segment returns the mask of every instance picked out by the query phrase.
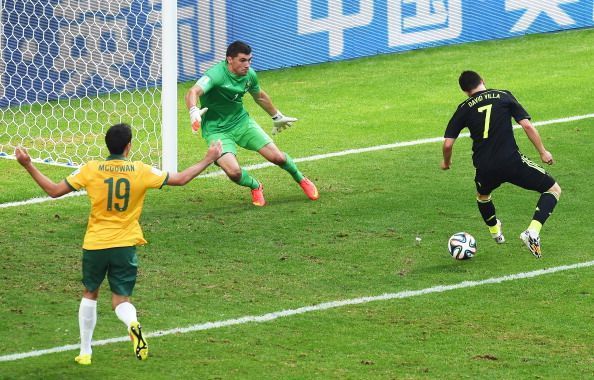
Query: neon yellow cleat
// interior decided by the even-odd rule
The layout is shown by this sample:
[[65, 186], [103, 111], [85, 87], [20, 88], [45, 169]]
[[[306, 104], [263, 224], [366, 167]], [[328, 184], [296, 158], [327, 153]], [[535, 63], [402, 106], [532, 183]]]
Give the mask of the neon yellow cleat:
[[83, 354], [85, 355], [80, 355], [76, 357], [75, 358], [75, 362], [76, 362], [81, 365], [91, 365], [92, 363], [92, 355], [90, 354]]
[[[490, 232], [492, 237], [497, 244], [501, 244], [505, 243], [505, 239], [503, 234], [502, 231], [502, 225], [501, 221], [497, 218], [497, 225], [493, 227], [489, 227]], [[495, 232], [492, 231], [495, 230]]]
[[129, 331], [129, 335], [133, 343], [133, 347], [135, 356], [140, 360], [146, 360], [148, 357], [148, 345], [145, 339], [143, 338], [141, 330], [141, 325], [137, 322], [132, 322], [128, 330]]

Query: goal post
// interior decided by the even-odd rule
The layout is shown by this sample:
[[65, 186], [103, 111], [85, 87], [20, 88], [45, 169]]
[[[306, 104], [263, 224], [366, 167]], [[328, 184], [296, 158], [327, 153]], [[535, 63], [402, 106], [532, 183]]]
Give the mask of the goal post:
[[0, 156], [13, 158], [14, 148], [24, 146], [35, 161], [76, 167], [89, 160], [105, 158], [108, 154], [103, 137], [108, 126], [119, 123], [127, 123], [133, 126], [133, 148], [129, 157], [169, 171], [177, 171], [177, 6], [175, 1], [153, 0], [0, 0]]
[[178, 59], [177, 54], [177, 1], [170, 1], [164, 0], [162, 6], [162, 72], [162, 169], [172, 172], [177, 172], [177, 82], [178, 74], [177, 65]]

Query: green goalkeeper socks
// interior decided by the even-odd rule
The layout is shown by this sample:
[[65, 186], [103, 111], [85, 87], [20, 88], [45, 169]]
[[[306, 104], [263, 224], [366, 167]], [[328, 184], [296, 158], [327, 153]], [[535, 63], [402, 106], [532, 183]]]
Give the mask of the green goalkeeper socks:
[[[299, 183], [304, 177], [302, 173], [301, 173], [292, 159], [289, 155], [285, 153], [286, 162], [280, 167], [286, 171], [292, 176], [295, 181]], [[244, 169], [242, 167], [242, 174], [237, 184], [241, 186], [248, 187], [252, 189], [257, 189], [259, 186], [261, 184]]]
[[301, 173], [292, 159], [287, 153], [285, 153], [286, 163], [280, 167], [286, 171], [292, 176], [295, 181], [299, 183], [304, 177], [302, 173]]
[[245, 169], [242, 169], [242, 174], [238, 182], [237, 183], [238, 185], [251, 188], [252, 190], [257, 189], [260, 185], [258, 181], [249, 174], [248, 173]]

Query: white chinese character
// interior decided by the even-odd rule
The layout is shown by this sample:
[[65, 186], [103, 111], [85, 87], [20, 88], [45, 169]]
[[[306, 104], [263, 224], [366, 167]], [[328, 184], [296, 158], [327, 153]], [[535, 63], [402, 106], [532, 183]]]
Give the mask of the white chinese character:
[[[416, 15], [411, 17], [405, 17], [403, 21], [403, 29], [409, 29], [417, 27], [433, 26], [440, 25], [447, 21], [448, 16], [444, 1], [435, 1], [425, 0], [402, 0], [402, 4], [416, 4]], [[432, 11], [432, 4], [434, 8]]]
[[553, 21], [559, 25], [565, 26], [574, 24], [575, 22], [570, 16], [559, 7], [560, 4], [563, 4], [579, 2], [579, 0], [506, 0], [506, 11], [527, 10], [513, 27], [512, 26], [511, 32], [522, 32], [528, 30], [530, 27], [541, 13], [547, 14]]
[[[181, 54], [182, 70], [180, 70], [180, 75], [196, 76], [200, 73], [202, 73], [215, 63], [225, 58], [227, 43], [227, 8], [225, 0], [202, 0], [197, 2], [197, 17], [194, 10], [195, 4], [178, 8], [179, 40], [179, 46]], [[209, 59], [197, 59], [196, 54], [207, 55], [213, 57]], [[196, 24], [198, 28], [197, 33], [197, 39], [194, 35], [196, 32]], [[196, 39], [198, 42], [197, 50], [195, 44]], [[196, 69], [196, 61], [199, 65]]]
[[[461, 0], [388, 0], [387, 4], [388, 26], [388, 42], [390, 47], [407, 45], [451, 39], [459, 37], [462, 31], [462, 7]], [[404, 15], [402, 11], [403, 4], [415, 4], [415, 16]]]
[[312, 0], [298, 0], [298, 34], [311, 34], [321, 32], [329, 32], [329, 55], [333, 57], [341, 55], [344, 49], [344, 30], [364, 26], [370, 24], [373, 19], [373, 0], [360, 0], [359, 12], [354, 14], [345, 15], [343, 12], [343, 0], [328, 0], [328, 15], [324, 18], [312, 18]]

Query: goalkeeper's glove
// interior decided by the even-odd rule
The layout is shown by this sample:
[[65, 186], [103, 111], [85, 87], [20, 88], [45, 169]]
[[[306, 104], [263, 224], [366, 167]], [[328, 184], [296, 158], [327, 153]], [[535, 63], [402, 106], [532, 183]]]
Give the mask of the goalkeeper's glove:
[[275, 135], [281, 132], [285, 129], [292, 126], [292, 123], [298, 120], [297, 118], [290, 117], [284, 116], [280, 111], [276, 111], [278, 112], [272, 117], [273, 123], [272, 135]]
[[201, 109], [195, 106], [194, 106], [189, 109], [190, 115], [191, 125], [193, 133], [197, 133], [199, 130], [201, 126], [201, 119], [202, 115], [204, 115], [208, 109], [209, 108], [203, 108]]

